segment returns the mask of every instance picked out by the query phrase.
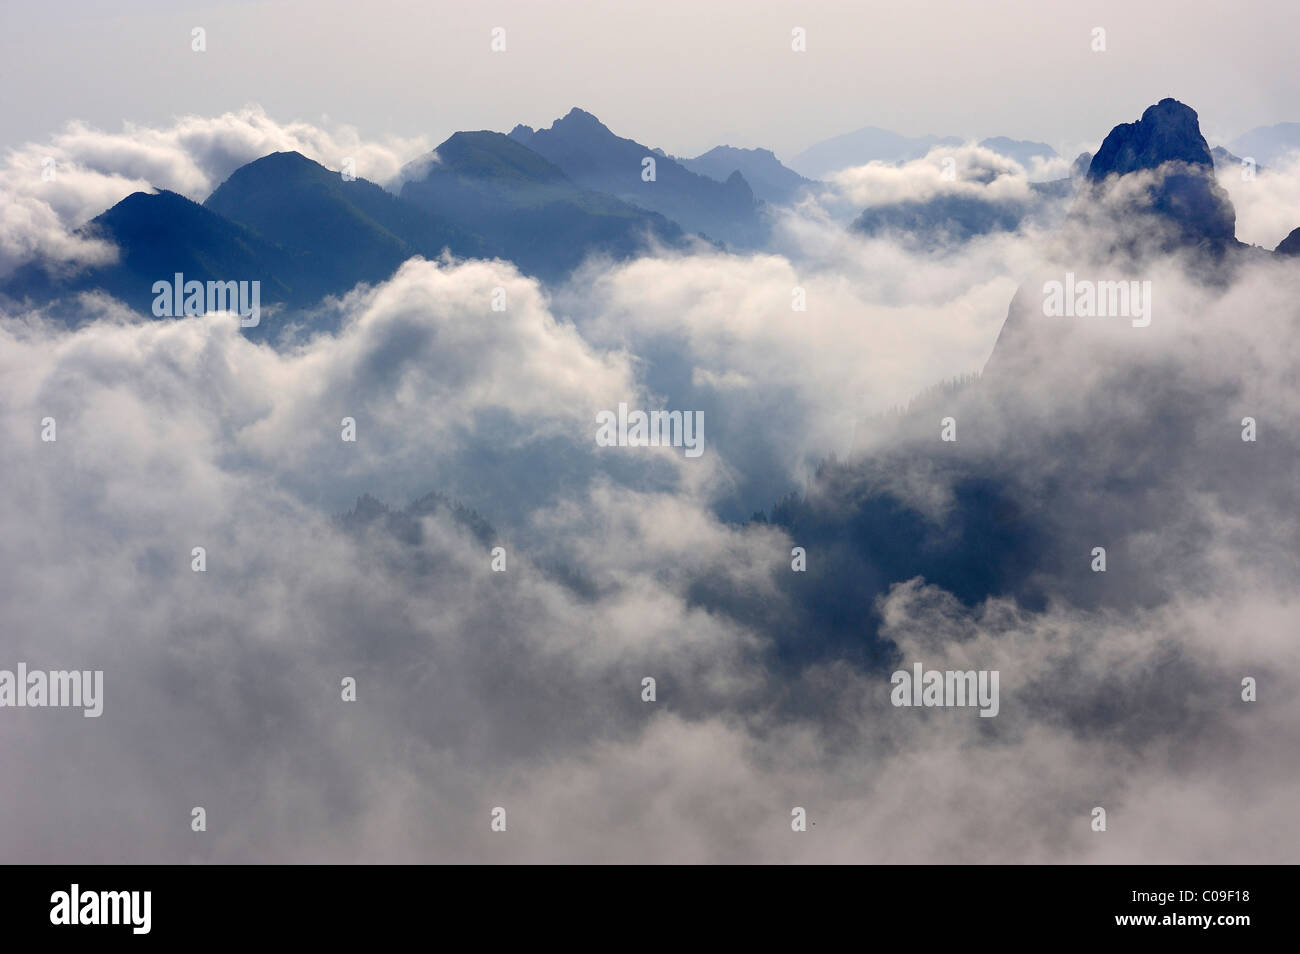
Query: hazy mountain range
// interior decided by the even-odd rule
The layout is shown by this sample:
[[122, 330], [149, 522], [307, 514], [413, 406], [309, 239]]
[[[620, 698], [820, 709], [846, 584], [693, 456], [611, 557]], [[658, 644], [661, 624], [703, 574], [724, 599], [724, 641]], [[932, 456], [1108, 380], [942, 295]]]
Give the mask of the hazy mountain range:
[[[910, 137], [876, 127], [866, 127], [815, 144], [794, 157], [790, 165], [802, 174], [814, 178], [822, 178], [837, 170], [874, 161], [894, 163], [921, 158], [935, 148], [941, 146], [956, 147], [964, 143], [960, 137], [930, 135]], [[1035, 158], [1042, 160], [1058, 158], [1057, 152], [1045, 143], [1016, 140], [1000, 136], [980, 140], [978, 145], [1012, 159], [1027, 169], [1031, 169]]]
[[724, 183], [734, 174], [739, 173], [751, 187], [756, 197], [770, 203], [785, 204], [794, 199], [801, 190], [816, 183], [782, 164], [772, 151], [765, 149], [744, 149], [728, 146], [719, 146], [692, 159], [678, 159], [679, 163], [691, 171]]
[[430, 154], [404, 168], [399, 202], [405, 202], [433, 216], [477, 233], [502, 256], [515, 262], [523, 271], [549, 278], [566, 274], [594, 251], [622, 259], [634, 254], [650, 241], [671, 245], [682, 241], [683, 230], [662, 215], [604, 192], [580, 186], [556, 165], [510, 136], [491, 131], [456, 133]]
[[[691, 236], [738, 250], [763, 248], [771, 225], [769, 210], [820, 184], [810, 177], [873, 161], [896, 163], [920, 157], [936, 146], [962, 147], [957, 137], [906, 137], [871, 126], [809, 147], [787, 167], [769, 150], [720, 146], [694, 158], [681, 159], [613, 132], [592, 114], [576, 108], [543, 130], [519, 125], [510, 132], [459, 132], [403, 169], [390, 191], [363, 179], [349, 179], [297, 153], [274, 153], [237, 168], [201, 205], [172, 192], [134, 193], [85, 224], [79, 234], [105, 239], [119, 250], [118, 261], [71, 274], [31, 262], [5, 280], [0, 290], [12, 299], [42, 302], [97, 288], [147, 312], [154, 282], [181, 272], [187, 280], [259, 280], [263, 304], [302, 308], [363, 283], [382, 281], [411, 256], [500, 257], [544, 281], [560, 281], [592, 254], [623, 260], [652, 247], [683, 247]], [[1202, 171], [1173, 179], [1153, 201], [1158, 212], [1184, 226], [1193, 240], [1233, 241], [1231, 210], [1213, 184], [1213, 168], [1240, 164], [1239, 153], [1272, 163], [1300, 144], [1300, 124], [1284, 123], [1250, 131], [1225, 148], [1208, 149], [1191, 111], [1165, 100], [1138, 124], [1118, 125], [1095, 156], [1081, 155], [1071, 177], [1035, 184], [1013, 196], [955, 192], [873, 202], [852, 224], [864, 234], [891, 234], [925, 248], [944, 247], [992, 232], [1014, 230], [1029, 220], [1051, 225], [1066, 215], [1084, 173], [1089, 181], [1178, 160]], [[993, 137], [977, 144], [1024, 166], [1059, 157], [1045, 144]], [[1011, 173], [1006, 168], [970, 172], [981, 185]], [[1278, 251], [1294, 253], [1295, 234]]]
[[1257, 127], [1241, 135], [1227, 144], [1227, 148], [1236, 155], [1252, 157], [1259, 165], [1275, 163], [1288, 154], [1300, 151], [1300, 122], [1284, 122], [1266, 126]]
[[[511, 131], [510, 137], [552, 162], [579, 186], [615, 196], [673, 219], [688, 231], [697, 232], [744, 247], [761, 244], [765, 232], [760, 216], [760, 205], [744, 176], [735, 170], [722, 181], [694, 172], [660, 151], [614, 134], [594, 116], [576, 107], [548, 128], [535, 131], [521, 125]], [[653, 179], [647, 170], [646, 157], [654, 157]]]

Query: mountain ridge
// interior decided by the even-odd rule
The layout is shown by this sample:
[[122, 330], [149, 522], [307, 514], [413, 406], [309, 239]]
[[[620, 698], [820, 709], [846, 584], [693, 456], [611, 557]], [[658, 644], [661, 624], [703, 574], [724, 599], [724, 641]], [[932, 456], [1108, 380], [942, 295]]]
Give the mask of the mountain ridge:
[[[760, 245], [766, 233], [754, 193], [743, 177], [730, 177], [722, 183], [690, 170], [666, 154], [631, 139], [617, 136], [594, 115], [576, 106], [549, 127], [526, 134], [527, 127], [516, 126], [510, 137], [552, 162], [580, 187], [606, 193], [667, 217], [687, 230], [743, 247]], [[647, 181], [647, 157], [654, 160], [654, 179]]]
[[580, 187], [555, 165], [510, 135], [485, 130], [454, 133], [430, 155], [407, 164], [420, 174], [405, 176], [399, 195], [406, 201], [468, 228], [471, 223], [521, 268], [549, 279], [563, 277], [593, 253], [624, 259], [654, 241], [673, 246], [683, 239], [682, 229], [669, 219], [606, 194]]

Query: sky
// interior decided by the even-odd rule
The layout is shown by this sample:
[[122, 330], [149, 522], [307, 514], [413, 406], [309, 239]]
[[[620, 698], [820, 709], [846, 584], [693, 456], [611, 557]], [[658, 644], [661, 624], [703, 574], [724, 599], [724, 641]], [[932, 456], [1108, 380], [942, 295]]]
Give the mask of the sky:
[[[455, 130], [547, 125], [576, 105], [594, 113], [616, 132], [678, 155], [695, 155], [720, 144], [771, 148], [784, 159], [820, 140], [868, 125], [911, 135], [1004, 136], [1048, 142], [1064, 156], [1095, 144], [1118, 122], [1135, 120], [1146, 106], [1170, 95], [1195, 107], [1212, 145], [1257, 126], [1299, 119], [1300, 76], [1294, 68], [1294, 36], [1300, 13], [1289, 0], [1100, 2], [1063, 4], [1016, 0], [881, 3], [661, 0], [638, 7], [572, 0], [462, 4], [339, 0], [186, 3], [169, 0], [65, 0], [53, 3], [4, 3], [0, 12], [0, 148], [45, 138], [73, 118], [113, 132], [125, 121], [158, 125], [187, 114], [214, 115], [257, 103], [278, 121], [334, 122], [355, 126], [363, 136], [398, 135], [440, 141]], [[207, 52], [191, 51], [192, 28], [206, 29]], [[791, 30], [806, 29], [807, 52], [791, 51]], [[506, 51], [489, 50], [493, 27], [505, 28]], [[1094, 27], [1106, 29], [1106, 52], [1090, 51]]]

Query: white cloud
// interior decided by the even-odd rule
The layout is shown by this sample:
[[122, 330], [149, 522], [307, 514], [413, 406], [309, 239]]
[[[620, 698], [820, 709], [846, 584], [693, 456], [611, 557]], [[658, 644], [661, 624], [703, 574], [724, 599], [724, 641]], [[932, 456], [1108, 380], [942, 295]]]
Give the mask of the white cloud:
[[860, 206], [887, 205], [907, 201], [925, 201], [941, 195], [960, 195], [992, 201], [1030, 201], [1033, 197], [1024, 168], [1014, 161], [991, 150], [970, 143], [957, 147], [935, 147], [923, 158], [899, 164], [877, 162], [841, 170], [831, 177], [831, 183], [844, 192], [851, 201]]
[[[47, 710], [4, 711], [0, 763], [20, 767], [0, 793], [0, 855], [27, 861], [607, 860], [612, 861], [1294, 861], [1297, 701], [1284, 690], [1300, 673], [1293, 633], [1299, 531], [1292, 469], [1300, 390], [1291, 340], [1300, 274], [1287, 262], [1254, 261], [1217, 286], [1160, 259], [1142, 265], [1157, 294], [1152, 326], [1096, 335], [1069, 322], [1027, 339], [1028, 370], [951, 396], [964, 442], [946, 459], [933, 433], [882, 432], [870, 455], [817, 481], [807, 469], [849, 440], [854, 422], [983, 363], [1018, 283], [1039, 267], [1032, 231], [985, 238], [939, 259], [843, 234], [814, 206], [781, 222], [782, 255], [670, 255], [590, 268], [567, 287], [546, 291], [503, 262], [409, 262], [388, 281], [332, 305], [342, 323], [277, 349], [245, 339], [231, 316], [143, 322], [100, 300], [101, 318], [69, 331], [48, 315], [0, 316], [0, 487], [0, 605], [9, 662], [105, 669], [105, 716], [90, 721]], [[1000, 594], [967, 601], [933, 580], [894, 576], [874, 615], [857, 609], [892, 552], [922, 555], [966, 531], [976, 541], [956, 556], [981, 571], [1004, 555], [983, 503], [960, 512], [957, 482], [993, 482], [1046, 537], [1029, 572], [1041, 601]], [[1000, 716], [890, 706], [888, 668], [862, 661], [878, 626], [901, 661], [1002, 672]], [[595, 447], [594, 411], [623, 402], [706, 410], [706, 455], [693, 462], [670, 450]], [[476, 507], [509, 552], [508, 572], [496, 575], [476, 525], [444, 503], [345, 526], [330, 517], [367, 491], [399, 508], [431, 490]], [[766, 505], [806, 477], [809, 512], [792, 526], [722, 521], [715, 510], [738, 486], [762, 477], [748, 495]], [[937, 521], [917, 540], [855, 525], [863, 504], [885, 495]], [[181, 150], [204, 177], [226, 161], [210, 142]], [[1104, 581], [1087, 571], [1087, 553], [1101, 534], [1114, 562]], [[113, 159], [134, 175], [170, 167], [148, 150]], [[492, 805], [508, 807], [511, 835], [494, 840], [486, 824]], [[209, 808], [209, 838], [196, 842], [187, 826], [190, 806]], [[1260, 443], [1243, 445], [1238, 422], [1248, 412], [1260, 419]], [[1243, 675], [1260, 678], [1260, 702], [1238, 701]], [[802, 836], [789, 832], [795, 804], [817, 824]], [[808, 546], [808, 575], [790, 572], [793, 545]], [[1111, 832], [1088, 830], [1093, 806], [1107, 807]], [[358, 703], [339, 700], [341, 676], [358, 678]], [[341, 417], [357, 418], [357, 444], [339, 440]], [[208, 572], [190, 572], [194, 545], [208, 548]], [[44, 416], [58, 419], [57, 443], [38, 439]], [[640, 701], [643, 677], [657, 679], [658, 702]], [[806, 288], [808, 311], [790, 309], [793, 286]], [[507, 289], [507, 311], [490, 309], [495, 287]], [[832, 530], [861, 544], [846, 557]]]
[[1240, 169], [1226, 168], [1218, 171], [1217, 178], [1229, 193], [1236, 211], [1236, 235], [1242, 241], [1272, 249], [1293, 230], [1300, 227], [1300, 154], [1294, 154], [1289, 162], [1283, 161], [1256, 172], [1254, 179], [1244, 179]]

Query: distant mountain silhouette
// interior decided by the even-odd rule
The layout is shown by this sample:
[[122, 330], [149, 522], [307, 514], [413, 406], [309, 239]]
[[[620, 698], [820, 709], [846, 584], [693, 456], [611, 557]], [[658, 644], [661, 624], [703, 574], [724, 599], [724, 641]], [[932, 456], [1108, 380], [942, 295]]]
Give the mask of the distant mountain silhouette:
[[447, 220], [484, 235], [523, 270], [551, 279], [563, 276], [594, 252], [621, 259], [642, 251], [650, 240], [673, 245], [684, 238], [681, 229], [663, 216], [593, 190], [580, 188], [558, 167], [512, 137], [494, 131], [457, 132], [437, 148], [436, 153], [411, 163], [404, 171], [400, 198]]
[[[260, 306], [282, 304], [294, 309], [313, 305], [326, 295], [344, 293], [359, 283], [385, 281], [403, 261], [413, 256], [437, 257], [445, 248], [460, 256], [485, 257], [497, 250], [478, 235], [438, 218], [362, 179], [350, 181], [297, 153], [275, 153], [246, 164], [235, 172], [201, 205], [172, 192], [134, 193], [88, 223], [80, 232], [110, 241], [120, 251], [117, 263], [83, 271], [66, 280], [56, 280], [34, 265], [23, 269], [5, 284], [4, 291], [13, 297], [41, 302], [95, 289], [107, 292], [138, 311], [151, 315], [155, 281], [171, 281], [178, 272], [187, 281], [260, 282]], [[260, 337], [271, 332], [269, 323], [250, 332]]]
[[[1234, 171], [1240, 172], [1243, 167], [1244, 160], [1221, 146], [1214, 146], [1210, 151], [1216, 171], [1230, 173]], [[1257, 162], [1254, 168], [1256, 172], [1262, 171], [1264, 167]]]
[[292, 277], [296, 299], [314, 299], [346, 290], [361, 282], [379, 282], [389, 277], [403, 261], [418, 254], [434, 259], [446, 248], [459, 257], [483, 257], [495, 251], [481, 237], [398, 198], [373, 183], [358, 178], [351, 181], [296, 152], [278, 152], [250, 162], [233, 173], [205, 202], [204, 207], [248, 228], [267, 241], [298, 252]]
[[781, 163], [772, 151], [765, 149], [745, 149], [728, 146], [719, 146], [693, 159], [677, 159], [688, 170], [724, 183], [733, 172], [739, 171], [759, 199], [774, 204], [785, 204], [790, 202], [798, 192], [814, 183]]
[[517, 124], [508, 135], [513, 139], [521, 143], [526, 145], [536, 131], [533, 128], [524, 124]]
[[802, 175], [821, 180], [837, 170], [874, 161], [897, 162], [921, 158], [937, 145], [956, 146], [963, 144], [960, 138], [929, 135], [918, 137], [908, 137], [879, 127], [867, 127], [814, 144], [790, 160], [790, 167]]
[[1226, 145], [1229, 150], [1239, 156], [1253, 158], [1257, 164], [1275, 164], [1282, 160], [1287, 154], [1300, 152], [1300, 122], [1284, 122], [1267, 126], [1257, 127], [1243, 134]]
[[[673, 246], [685, 240], [681, 227], [663, 216], [602, 193], [578, 187], [556, 166], [506, 135], [486, 132], [454, 134], [436, 153], [408, 165], [400, 197], [364, 179], [349, 180], [296, 152], [273, 153], [240, 167], [200, 205], [173, 192], [134, 193], [80, 229], [117, 247], [118, 261], [71, 274], [50, 272], [40, 263], [25, 265], [2, 284], [0, 294], [39, 304], [96, 289], [106, 292], [144, 314], [152, 314], [153, 284], [182, 274], [184, 281], [260, 281], [260, 305], [306, 308], [328, 295], [346, 292], [357, 284], [382, 282], [411, 256], [437, 257], [446, 249], [458, 257], [501, 257], [546, 280], [561, 278], [594, 252], [621, 259], [643, 250], [651, 241]], [[268, 323], [251, 334], [268, 335]]]
[[[877, 127], [866, 127], [815, 144], [793, 158], [789, 165], [799, 173], [814, 178], [823, 178], [838, 170], [875, 161], [897, 163], [922, 158], [933, 149], [940, 146], [955, 147], [966, 142], [959, 137], [929, 135], [910, 137]], [[1033, 158], [1037, 156], [1045, 160], [1060, 157], [1049, 144], [999, 136], [980, 140], [978, 145], [1013, 160], [1029, 171], [1033, 171]]]
[[991, 150], [1018, 163], [1029, 172], [1034, 172], [1034, 159], [1048, 160], [1060, 157], [1050, 145], [1040, 142], [1017, 140], [999, 136], [981, 140], [977, 145]]
[[[527, 127], [515, 127], [509, 138], [525, 145], [557, 166], [580, 187], [609, 194], [672, 219], [688, 231], [699, 232], [711, 238], [750, 248], [761, 243], [766, 235], [758, 202], [743, 175], [732, 173], [724, 183], [696, 173], [666, 155], [630, 139], [617, 136], [592, 115], [576, 107], [549, 127], [528, 134]], [[643, 181], [644, 158], [655, 158], [655, 181]]]
[[[350, 180], [295, 152], [271, 153], [236, 170], [201, 206], [173, 192], [135, 193], [89, 222], [79, 233], [100, 237], [119, 249], [119, 260], [68, 276], [37, 263], [21, 267], [0, 288], [7, 296], [41, 302], [99, 288], [147, 314], [159, 280], [260, 281], [262, 304], [304, 308], [362, 282], [381, 282], [412, 255], [508, 258], [526, 272], [548, 280], [562, 279], [591, 254], [626, 259], [653, 244], [682, 245], [689, 230], [749, 248], [762, 244], [766, 221], [748, 178], [770, 202], [786, 201], [809, 182], [766, 150], [722, 146], [682, 161], [614, 134], [591, 114], [576, 108], [545, 130], [519, 125], [509, 133], [457, 132], [431, 153], [403, 168], [398, 196], [362, 179]], [[1018, 228], [1029, 216], [1049, 225], [1074, 195], [1069, 222], [1091, 251], [1153, 248], [1143, 216], [1155, 215], [1165, 250], [1196, 249], [1219, 256], [1235, 248], [1233, 205], [1215, 179], [1215, 165], [1241, 162], [1224, 148], [1208, 149], [1193, 109], [1166, 98], [1145, 111], [1138, 121], [1115, 126], [1095, 155], [1077, 157], [1070, 178], [1032, 184], [1030, 198], [989, 200], [956, 194], [871, 208], [854, 223], [859, 232], [893, 233], [930, 249], [979, 235]], [[906, 137], [871, 127], [812, 148], [803, 158], [838, 163], [856, 149], [853, 160], [914, 157], [937, 145], [958, 145], [955, 137]], [[980, 144], [1022, 162], [1036, 155], [1056, 156], [1047, 145], [995, 137]], [[1119, 205], [1107, 191], [1116, 179], [1149, 173], [1147, 189], [1127, 189]], [[1278, 248], [1278, 254], [1295, 254], [1300, 240], [1293, 232]], [[643, 159], [655, 157], [655, 181], [642, 180]], [[1271, 128], [1274, 141], [1285, 137], [1283, 125]]]

